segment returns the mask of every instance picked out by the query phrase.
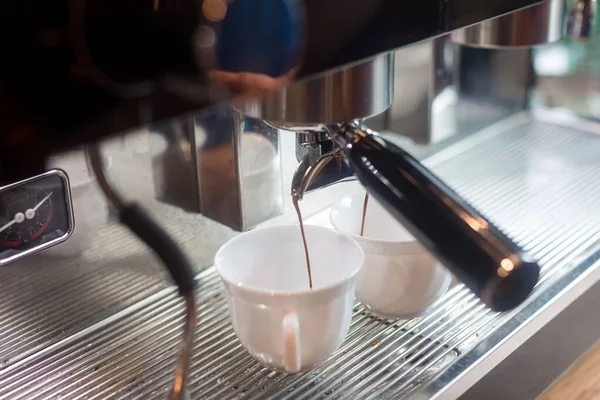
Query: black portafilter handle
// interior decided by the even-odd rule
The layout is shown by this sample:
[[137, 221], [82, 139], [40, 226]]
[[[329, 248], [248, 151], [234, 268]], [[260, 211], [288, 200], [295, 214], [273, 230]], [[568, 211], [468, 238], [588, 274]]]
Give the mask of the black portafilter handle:
[[529, 296], [538, 280], [540, 268], [537, 262], [530, 257], [515, 243], [486, 219], [410, 154], [356, 123], [349, 123], [331, 128], [334, 139], [340, 146], [346, 161], [358, 179], [372, 195], [459, 279], [491, 308], [496, 311], [506, 311], [519, 305]]

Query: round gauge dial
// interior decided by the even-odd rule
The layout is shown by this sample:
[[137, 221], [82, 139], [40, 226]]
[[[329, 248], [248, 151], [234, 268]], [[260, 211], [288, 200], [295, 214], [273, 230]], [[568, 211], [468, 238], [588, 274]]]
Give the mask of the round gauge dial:
[[53, 212], [52, 199], [52, 192], [43, 189], [35, 186], [17, 188], [0, 194], [0, 245], [9, 248], [18, 248], [26, 244], [38, 239], [44, 234], [52, 219]]

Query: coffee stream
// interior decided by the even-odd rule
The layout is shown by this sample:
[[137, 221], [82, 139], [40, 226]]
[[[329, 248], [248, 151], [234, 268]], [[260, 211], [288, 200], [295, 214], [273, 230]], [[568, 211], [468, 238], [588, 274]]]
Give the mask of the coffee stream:
[[360, 236], [364, 236], [364, 231], [366, 215], [368, 202], [369, 200], [369, 195], [370, 194], [366, 193], [363, 206], [362, 217], [360, 233]]
[[[292, 200], [297, 214], [301, 232], [305, 254], [307, 270], [308, 274], [309, 284], [310, 290], [313, 287], [312, 278], [310, 259], [304, 227], [303, 220], [301, 212], [299, 205], [299, 197], [295, 191], [292, 195]], [[367, 207], [369, 198], [368, 192], [365, 196], [363, 207], [360, 234], [360, 236], [363, 236], [366, 216]]]
[[303, 220], [299, 205], [299, 199], [298, 194], [294, 192], [292, 196], [293, 203], [296, 210], [299, 222], [305, 253], [307, 269], [310, 289], [312, 289], [313, 285], [312, 280], [311, 267], [308, 248], [304, 229]]

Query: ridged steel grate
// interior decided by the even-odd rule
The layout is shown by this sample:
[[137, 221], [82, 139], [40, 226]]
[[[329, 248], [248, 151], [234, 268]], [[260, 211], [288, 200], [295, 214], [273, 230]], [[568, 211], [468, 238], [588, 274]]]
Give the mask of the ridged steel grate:
[[[117, 265], [104, 255], [101, 249], [105, 244], [101, 233], [96, 245], [100, 247], [86, 252], [86, 258], [77, 259], [68, 261], [40, 256], [35, 256], [15, 265], [0, 269], [0, 368], [3, 368], [85, 327], [104, 319], [120, 309], [124, 309], [160, 289], [166, 286], [157, 265], [146, 255], [141, 254], [119, 259]], [[125, 233], [112, 228], [109, 232], [113, 240]], [[134, 243], [131, 239], [122, 237], [123, 243]]]
[[[102, 225], [91, 246], [79, 255], [67, 258], [40, 254], [0, 269], [0, 370], [32, 354], [106, 318], [130, 306], [168, 286], [168, 279], [162, 268], [142, 244], [125, 229], [108, 221]], [[220, 244], [234, 233], [204, 218], [187, 214], [181, 210], [162, 205], [151, 208], [161, 221], [167, 221], [165, 225], [170, 232], [185, 248], [186, 252], [200, 269], [212, 263], [212, 256]]]
[[[490, 312], [461, 285], [455, 286], [421, 318], [394, 322], [383, 321], [368, 315], [360, 304], [356, 304], [351, 331], [342, 347], [328, 362], [310, 373], [295, 375], [278, 374], [264, 369], [243, 350], [229, 323], [225, 298], [214, 270], [210, 268], [199, 275], [199, 321], [190, 384], [193, 399], [257, 398], [396, 398], [413, 393], [450, 366], [464, 353], [489, 336], [508, 316]], [[596, 244], [599, 238], [600, 210], [597, 206], [600, 193], [600, 137], [577, 127], [561, 126], [522, 115], [483, 132], [429, 159], [428, 164], [458, 191], [542, 261], [543, 273], [538, 292], [574, 265], [573, 261], [586, 249]], [[184, 309], [171, 288], [159, 291], [115, 315], [0, 370], [0, 399], [163, 399], [171, 379]], [[113, 286], [109, 269], [107, 273], [107, 288]], [[6, 349], [5, 338], [0, 337], [0, 349]]]

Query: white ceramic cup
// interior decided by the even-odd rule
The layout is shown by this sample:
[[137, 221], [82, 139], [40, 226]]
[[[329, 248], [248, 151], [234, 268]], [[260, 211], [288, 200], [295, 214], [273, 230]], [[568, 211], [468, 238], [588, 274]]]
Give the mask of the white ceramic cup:
[[292, 373], [308, 370], [325, 360], [338, 349], [347, 334], [351, 322], [355, 292], [355, 280], [364, 260], [363, 252], [358, 244], [348, 236], [323, 227], [307, 225], [305, 229], [311, 262], [313, 289], [309, 289], [308, 275], [299, 225], [285, 225], [258, 229], [241, 234], [224, 245], [215, 256], [216, 269], [225, 285], [231, 319], [238, 338], [251, 355], [268, 368], [276, 371]]
[[352, 236], [361, 246], [365, 255], [365, 265], [358, 274], [356, 292], [357, 298], [374, 314], [388, 319], [411, 318], [421, 314], [434, 302], [446, 292], [451, 281], [451, 274], [390, 214], [371, 196], [368, 202], [364, 232], [364, 236], [360, 237], [365, 192], [344, 198], [333, 206], [330, 213], [330, 221], [336, 230]]

